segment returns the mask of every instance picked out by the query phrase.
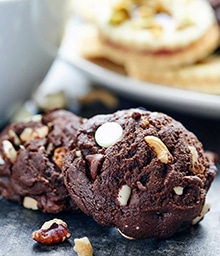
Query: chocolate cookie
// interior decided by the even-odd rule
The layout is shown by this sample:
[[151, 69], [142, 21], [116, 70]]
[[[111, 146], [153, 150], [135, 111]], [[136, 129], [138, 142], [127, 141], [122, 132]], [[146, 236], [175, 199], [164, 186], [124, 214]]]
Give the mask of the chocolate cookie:
[[82, 118], [79, 117], [70, 112], [63, 110], [55, 110], [41, 116], [34, 116], [32, 120], [15, 122], [12, 123], [1, 132], [0, 139], [0, 192], [5, 199], [12, 200], [21, 204], [26, 208], [37, 209], [46, 212], [55, 213], [66, 210], [77, 210], [78, 208], [71, 198], [70, 198], [65, 186], [61, 170], [63, 159], [70, 141], [73, 140], [77, 129], [82, 122]]
[[209, 0], [209, 1], [215, 12], [216, 18], [220, 26], [220, 1], [218, 0]]
[[122, 234], [129, 238], [169, 237], [182, 228], [197, 223], [203, 216], [208, 209], [205, 201], [207, 192], [216, 174], [216, 167], [205, 154], [201, 143], [194, 134], [188, 131], [181, 123], [162, 113], [152, 112], [136, 109], [130, 109], [116, 112], [112, 114], [94, 116], [82, 125], [77, 134], [76, 142], [71, 151], [67, 152], [63, 167], [63, 172], [65, 183], [69, 192], [81, 210], [90, 215], [101, 225], [117, 227]]

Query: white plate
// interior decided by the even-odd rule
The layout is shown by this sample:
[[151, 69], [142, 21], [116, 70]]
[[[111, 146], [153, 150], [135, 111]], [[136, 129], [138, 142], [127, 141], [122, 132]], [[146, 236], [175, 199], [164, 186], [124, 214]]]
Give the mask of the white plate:
[[186, 113], [190, 113], [208, 117], [220, 118], [220, 96], [216, 95], [201, 93], [182, 89], [172, 88], [167, 86], [144, 82], [131, 78], [123, 74], [119, 73], [113, 71], [81, 57], [74, 53], [74, 41], [77, 37], [77, 34], [73, 35], [73, 26], [77, 25], [72, 22], [66, 32], [62, 46], [60, 49], [59, 56], [68, 63], [87, 75], [91, 80], [104, 87], [114, 91], [120, 94], [125, 95], [146, 104], [152, 104], [165, 107], [174, 110], [180, 111]]

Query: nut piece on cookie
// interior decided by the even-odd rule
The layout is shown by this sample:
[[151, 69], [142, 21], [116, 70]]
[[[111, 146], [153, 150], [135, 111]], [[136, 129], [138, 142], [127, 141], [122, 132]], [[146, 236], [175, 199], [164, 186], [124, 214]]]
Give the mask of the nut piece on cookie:
[[71, 235], [69, 231], [66, 223], [60, 219], [55, 218], [51, 220], [44, 223], [40, 229], [33, 232], [32, 234], [32, 238], [36, 241], [40, 243], [48, 245], [62, 242], [69, 238]]
[[82, 238], [75, 238], [74, 240], [75, 244], [74, 248], [73, 248], [75, 252], [76, 252], [78, 256], [93, 256], [93, 248], [88, 238], [89, 237], [84, 237]]
[[[92, 216], [100, 225], [116, 227], [124, 237], [131, 239], [154, 237], [170, 237], [183, 228], [188, 228], [196, 221], [200, 221], [204, 211], [202, 209], [209, 189], [216, 174], [217, 170], [212, 160], [208, 158], [204, 151], [202, 144], [194, 134], [186, 129], [182, 124], [166, 114], [138, 109], [119, 110], [109, 115], [95, 115], [82, 124], [77, 134], [75, 148], [70, 148], [66, 155], [63, 167], [63, 173], [66, 186], [71, 196], [81, 210], [88, 215]], [[97, 130], [109, 123], [117, 123], [121, 129], [120, 135], [105, 147], [101, 143], [97, 143]], [[114, 138], [114, 132], [111, 128], [108, 132], [101, 136]], [[81, 152], [76, 155], [76, 150]]]
[[144, 137], [145, 142], [152, 148], [156, 155], [159, 160], [163, 163], [167, 164], [171, 157], [172, 157], [169, 151], [164, 143], [157, 137], [149, 135], [149, 136]]
[[204, 218], [205, 214], [207, 214], [210, 210], [211, 206], [210, 204], [205, 202], [205, 203], [200, 214], [194, 219], [193, 218], [192, 225], [196, 225], [198, 223]]

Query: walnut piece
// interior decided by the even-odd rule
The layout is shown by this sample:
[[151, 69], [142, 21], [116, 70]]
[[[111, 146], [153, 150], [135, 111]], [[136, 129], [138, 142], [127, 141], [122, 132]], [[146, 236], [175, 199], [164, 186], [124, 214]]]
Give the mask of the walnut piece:
[[48, 134], [49, 130], [48, 126], [44, 125], [44, 126], [33, 129], [33, 128], [28, 127], [24, 129], [20, 136], [20, 138], [23, 142], [32, 141], [33, 139], [40, 138], [45, 138]]
[[135, 238], [125, 235], [119, 228], [118, 231], [124, 238], [125, 238], [129, 240], [135, 240]]
[[126, 206], [130, 197], [131, 193], [131, 188], [127, 185], [123, 185], [120, 189], [118, 193], [118, 195], [117, 199], [119, 202], [121, 206]]
[[200, 214], [200, 215], [193, 219], [192, 224], [193, 225], [195, 225], [203, 219], [206, 213], [208, 213], [210, 210], [211, 206], [210, 204], [205, 202], [205, 203]]
[[198, 161], [199, 159], [199, 155], [197, 149], [193, 146], [188, 146], [189, 149], [191, 153], [192, 157], [192, 169], [193, 173], [203, 173], [205, 171], [205, 167], [200, 165]]
[[30, 197], [26, 196], [25, 198], [24, 196], [23, 205], [24, 207], [28, 209], [37, 210], [38, 210], [38, 202], [34, 199]]
[[78, 256], [92, 256], [93, 254], [93, 248], [88, 238], [89, 237], [85, 237], [81, 238], [75, 238], [74, 240], [75, 244], [74, 248], [73, 248], [75, 252], [76, 252]]
[[145, 136], [144, 139], [145, 141], [152, 149], [156, 155], [157, 157], [161, 162], [166, 164], [171, 161], [172, 157], [172, 156], [167, 147], [158, 137], [149, 135], [150, 136]]
[[7, 140], [3, 140], [2, 145], [3, 143], [3, 149], [5, 156], [9, 159], [10, 159], [11, 162], [14, 163], [17, 157], [17, 152], [14, 147], [12, 143], [11, 142]]
[[32, 234], [32, 238], [36, 241], [40, 243], [48, 245], [62, 242], [69, 238], [71, 235], [69, 231], [66, 223], [60, 219], [55, 218], [51, 220], [44, 223], [40, 229], [33, 232]]
[[55, 149], [54, 152], [53, 156], [53, 160], [57, 166], [61, 169], [63, 165], [64, 158], [67, 151], [67, 149], [63, 147], [59, 147]]
[[11, 129], [8, 131], [9, 136], [12, 137], [15, 145], [20, 145], [21, 142], [17, 134]]

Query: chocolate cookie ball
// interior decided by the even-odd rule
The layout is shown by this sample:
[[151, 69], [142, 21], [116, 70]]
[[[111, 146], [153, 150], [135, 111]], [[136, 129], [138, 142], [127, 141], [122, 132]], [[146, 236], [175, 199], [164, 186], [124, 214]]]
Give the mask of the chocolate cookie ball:
[[70, 210], [74, 211], [79, 209], [69, 195], [64, 184], [63, 176], [61, 170], [64, 156], [66, 152], [69, 142], [73, 140], [77, 129], [82, 122], [82, 118], [79, 117], [70, 112], [63, 110], [55, 110], [43, 115], [35, 116], [30, 120], [14, 122], [7, 126], [0, 135], [0, 192], [5, 199], [12, 200], [21, 204], [26, 208], [35, 209], [50, 213], [56, 213], [61, 211]]
[[68, 190], [73, 199], [81, 210], [95, 219], [99, 224], [116, 227], [125, 237], [130, 238], [166, 237], [172, 236], [180, 229], [197, 223], [208, 209], [205, 203], [207, 192], [216, 174], [216, 167], [205, 154], [201, 143], [193, 133], [184, 128], [182, 124], [165, 114], [136, 109], [118, 111], [112, 114], [95, 116], [86, 121], [77, 132], [76, 142], [66, 155], [63, 167], [64, 180]]

